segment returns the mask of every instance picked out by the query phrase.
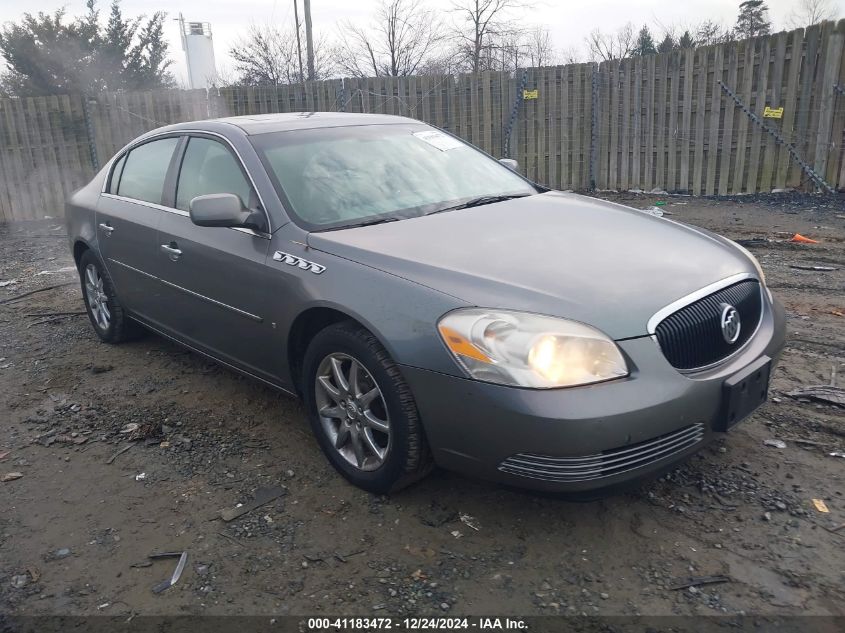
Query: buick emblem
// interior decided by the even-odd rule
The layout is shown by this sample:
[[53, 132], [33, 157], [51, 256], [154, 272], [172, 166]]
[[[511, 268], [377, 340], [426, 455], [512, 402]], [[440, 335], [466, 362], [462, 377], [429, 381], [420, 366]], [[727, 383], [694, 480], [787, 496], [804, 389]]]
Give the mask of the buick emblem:
[[724, 303], [720, 305], [722, 309], [720, 320], [720, 324], [723, 338], [729, 344], [733, 344], [738, 340], [741, 328], [740, 316], [735, 307], [729, 304]]

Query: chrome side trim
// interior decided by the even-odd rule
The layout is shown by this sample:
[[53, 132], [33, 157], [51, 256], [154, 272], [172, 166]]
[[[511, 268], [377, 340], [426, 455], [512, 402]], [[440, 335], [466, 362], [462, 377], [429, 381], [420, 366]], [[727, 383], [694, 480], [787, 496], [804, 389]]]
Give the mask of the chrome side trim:
[[219, 358], [207, 352], [201, 350], [175, 337], [139, 318], [130, 315], [131, 318], [145, 327], [171, 341], [191, 351], [209, 359], [231, 370], [259, 381], [267, 385], [294, 397], [299, 398], [298, 394], [278, 384], [238, 367]]
[[260, 323], [263, 322], [263, 318], [230, 305], [211, 298], [183, 287], [163, 279], [159, 278], [160, 282], [168, 286], [186, 293], [190, 295], [211, 303], [219, 307], [223, 308]]
[[181, 291], [198, 298], [209, 302], [217, 306], [234, 312], [259, 323], [263, 323], [263, 318], [225, 303], [221, 302], [158, 277], [117, 260], [109, 258], [110, 261], [144, 276], [158, 281], [168, 286]]
[[[124, 154], [138, 146], [161, 136], [181, 136], [193, 134], [202, 134], [217, 137], [226, 143], [236, 156], [248, 178], [255, 192], [267, 221], [268, 235], [273, 232], [271, 220], [265, 204], [251, 174], [245, 165], [242, 155], [227, 137], [219, 133], [196, 129], [180, 129], [148, 135], [125, 146], [112, 157], [108, 175], [104, 178], [101, 190], [101, 195], [106, 195], [124, 200], [133, 201], [132, 199], [125, 198], [106, 193], [106, 187], [111, 175], [115, 163]], [[155, 207], [167, 211], [187, 215], [188, 213], [180, 210], [167, 208], [160, 205], [154, 205]], [[256, 232], [258, 236], [262, 234]]]
[[118, 260], [111, 258], [107, 260], [123, 267], [133, 271], [146, 277], [154, 280], [158, 280], [159, 278], [151, 274], [127, 264]]
[[232, 230], [244, 233], [257, 237], [269, 240], [272, 237], [271, 234], [243, 227], [228, 227]]
[[656, 333], [656, 328], [662, 320], [677, 311], [690, 304], [733, 284], [749, 279], [757, 280], [759, 289], [761, 302], [760, 315], [753, 332], [744, 343], [730, 354], [713, 363], [703, 366], [686, 369], [675, 369], [680, 373], [686, 375], [699, 373], [715, 368], [728, 362], [737, 356], [751, 343], [762, 325], [764, 313], [768, 304], [765, 302], [764, 283], [751, 273], [742, 273], [725, 278], [720, 281], [705, 287], [664, 307], [649, 319], [647, 327], [650, 336], [660, 349], [659, 342]]
[[[647, 324], [647, 331], [649, 335], [654, 335], [658, 324], [667, 317], [682, 308], [697, 301], [702, 298], [740, 281], [748, 279], [757, 279], [752, 273], [740, 273], [728, 277], [713, 283], [679, 299], [662, 308], [651, 317]], [[760, 282], [761, 290], [764, 285]]]
[[189, 213], [181, 210], [168, 207], [158, 204], [131, 198], [109, 193], [102, 192], [100, 196], [117, 200], [162, 211], [179, 215], [189, 216]]

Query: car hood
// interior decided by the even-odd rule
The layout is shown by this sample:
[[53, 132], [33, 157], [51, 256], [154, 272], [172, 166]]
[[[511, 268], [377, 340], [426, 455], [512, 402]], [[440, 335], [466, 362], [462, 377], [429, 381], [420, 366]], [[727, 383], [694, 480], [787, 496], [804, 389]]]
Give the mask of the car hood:
[[520, 310], [568, 318], [591, 324], [616, 339], [647, 335], [647, 322], [656, 311], [696, 290], [737, 273], [755, 272], [752, 262], [726, 240], [703, 231], [619, 205], [575, 194], [551, 192], [508, 201], [383, 224], [309, 234], [309, 247], [388, 272], [451, 295], [475, 306]]

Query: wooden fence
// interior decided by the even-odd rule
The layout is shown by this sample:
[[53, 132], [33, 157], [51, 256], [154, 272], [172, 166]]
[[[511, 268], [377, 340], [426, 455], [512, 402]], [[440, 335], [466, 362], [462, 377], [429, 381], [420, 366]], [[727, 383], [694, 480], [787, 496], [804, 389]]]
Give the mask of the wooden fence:
[[[749, 193], [789, 188], [812, 189], [817, 187], [778, 140], [754, 121], [752, 114], [794, 147], [795, 152], [832, 188], [845, 190], [845, 24], [844, 20], [756, 39], [625, 60], [494, 73], [397, 78], [343, 79], [267, 88], [236, 87], [211, 92], [172, 90], [149, 92], [0, 99], [0, 221], [62, 215], [65, 197], [84, 183], [123, 145], [143, 132], [170, 123], [213, 117], [296, 111], [339, 111], [397, 114], [423, 120], [450, 131], [496, 156], [511, 155], [531, 179], [556, 189], [662, 190], [704, 195]], [[766, 108], [783, 108], [782, 118], [762, 118]], [[741, 109], [721, 86], [735, 93], [748, 110]]]

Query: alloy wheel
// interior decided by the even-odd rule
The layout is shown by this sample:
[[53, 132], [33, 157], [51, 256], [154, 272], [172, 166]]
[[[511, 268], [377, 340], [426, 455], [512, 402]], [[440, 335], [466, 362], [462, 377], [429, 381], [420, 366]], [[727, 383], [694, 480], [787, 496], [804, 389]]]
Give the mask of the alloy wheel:
[[384, 463], [391, 445], [390, 421], [382, 392], [370, 373], [358, 360], [346, 354], [334, 353], [325, 357], [320, 363], [315, 380], [315, 390], [317, 411], [323, 428], [335, 450], [351, 465], [363, 471], [374, 471]]
[[96, 324], [101, 330], [108, 330], [111, 319], [111, 313], [108, 304], [108, 298], [104, 290], [102, 277], [94, 264], [88, 264], [85, 270], [85, 275], [84, 284], [90, 310]]

